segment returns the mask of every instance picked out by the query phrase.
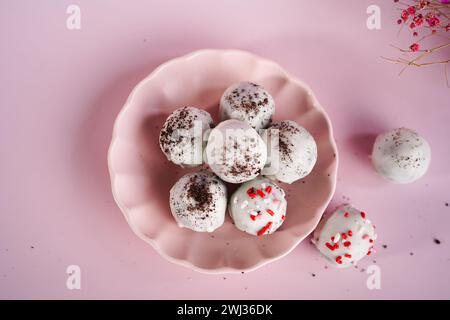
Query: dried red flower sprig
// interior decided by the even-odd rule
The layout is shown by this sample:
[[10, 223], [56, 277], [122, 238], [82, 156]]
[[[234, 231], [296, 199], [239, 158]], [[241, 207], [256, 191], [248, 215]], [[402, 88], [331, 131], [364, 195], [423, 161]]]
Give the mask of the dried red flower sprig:
[[[403, 53], [412, 55], [411, 59], [400, 58], [394, 59], [382, 57], [391, 62], [404, 65], [400, 73], [401, 74], [410, 66], [418, 67], [436, 65], [444, 65], [444, 69], [447, 86], [449, 86], [447, 71], [447, 66], [450, 62], [450, 59], [438, 60], [432, 60], [433, 53], [442, 50], [447, 47], [450, 47], [450, 0], [413, 0], [405, 1], [393, 0], [398, 5], [397, 9], [401, 11], [397, 24], [401, 25], [401, 31], [406, 25], [414, 37], [421, 37], [410, 44], [407, 49], [395, 47]], [[439, 38], [443, 42], [430, 48], [424, 41], [432, 37]]]

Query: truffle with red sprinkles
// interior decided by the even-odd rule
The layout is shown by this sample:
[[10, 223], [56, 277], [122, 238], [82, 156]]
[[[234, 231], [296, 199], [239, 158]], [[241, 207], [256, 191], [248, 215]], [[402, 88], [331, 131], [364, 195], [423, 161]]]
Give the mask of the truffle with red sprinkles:
[[283, 189], [267, 178], [259, 177], [243, 184], [237, 189], [231, 197], [229, 206], [231, 218], [232, 218], [236, 227], [240, 230], [250, 234], [260, 236], [270, 234], [276, 231], [284, 221], [286, 216], [287, 203]]
[[349, 205], [346, 205], [339, 208], [329, 216], [323, 218], [314, 232], [312, 241], [321, 253], [334, 265], [338, 267], [348, 267], [355, 264], [362, 258], [375, 252], [374, 247], [374, 242], [377, 237], [374, 226], [367, 217], [366, 213]]
[[225, 184], [212, 173], [205, 171], [193, 173], [187, 174], [180, 178], [170, 190], [170, 206], [172, 214], [180, 227], [185, 227], [198, 232], [211, 232], [220, 227], [224, 221], [227, 202], [227, 192]]
[[203, 161], [203, 149], [204, 145], [203, 136], [213, 125], [213, 120], [208, 112], [192, 107], [182, 107], [171, 113], [165, 122], [160, 132], [159, 140], [160, 148], [170, 162], [182, 166], [187, 166], [191, 167], [201, 165]]
[[234, 119], [240, 120], [246, 122], [253, 128], [257, 130], [263, 128], [265, 128], [271, 123], [272, 117], [275, 111], [275, 104], [271, 95], [260, 85], [250, 82], [241, 82], [232, 85], [226, 89], [221, 98], [220, 105], [220, 112], [221, 120]]

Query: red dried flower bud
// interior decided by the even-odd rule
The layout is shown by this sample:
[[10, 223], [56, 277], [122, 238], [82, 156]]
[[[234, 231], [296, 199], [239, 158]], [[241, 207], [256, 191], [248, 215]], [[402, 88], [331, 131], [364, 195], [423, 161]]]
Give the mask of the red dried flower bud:
[[411, 51], [415, 52], [419, 50], [420, 48], [420, 47], [418, 43], [413, 43], [410, 47]]
[[408, 11], [407, 10], [403, 10], [401, 14], [401, 17], [403, 21], [406, 21], [408, 19], [409, 15]]
[[413, 6], [411, 6], [407, 8], [407, 10], [409, 14], [414, 15], [416, 11], [416, 8]]
[[420, 16], [415, 16], [413, 20], [416, 26], [421, 26], [423, 23], [423, 18]]

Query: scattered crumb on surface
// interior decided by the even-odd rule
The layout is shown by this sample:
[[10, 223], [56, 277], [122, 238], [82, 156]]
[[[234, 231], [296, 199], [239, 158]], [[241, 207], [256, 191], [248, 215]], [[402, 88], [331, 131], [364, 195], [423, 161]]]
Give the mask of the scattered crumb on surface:
[[410, 252], [409, 255], [412, 256], [415, 254], [412, 252]]
[[439, 245], [440, 243], [441, 245], [441, 241], [439, 239], [435, 238], [434, 239], [434, 243]]
[[385, 243], [384, 245], [383, 243], [382, 248], [387, 249], [387, 245]]

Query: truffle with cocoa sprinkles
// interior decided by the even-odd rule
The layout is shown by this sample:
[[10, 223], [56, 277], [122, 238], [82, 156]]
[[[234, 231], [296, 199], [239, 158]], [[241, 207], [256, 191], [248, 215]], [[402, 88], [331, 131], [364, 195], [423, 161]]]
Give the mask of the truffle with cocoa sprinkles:
[[214, 173], [223, 180], [230, 183], [242, 183], [253, 179], [259, 175], [265, 164], [267, 155], [266, 145], [256, 131], [243, 121], [231, 119], [222, 122], [210, 132], [206, 148], [205, 157], [206, 162]]
[[220, 101], [220, 112], [221, 120], [234, 119], [244, 121], [256, 130], [267, 127], [271, 123], [273, 115], [275, 111], [275, 103], [271, 95], [260, 85], [250, 82], [239, 82], [241, 83], [236, 83], [227, 88], [223, 94]]
[[225, 184], [213, 174], [211, 172], [201, 171], [202, 172], [191, 173], [187, 174], [180, 178], [170, 190], [170, 206], [172, 214], [180, 227], [185, 227], [200, 232], [212, 232], [223, 224], [224, 220], [227, 202], [227, 192]]
[[162, 151], [166, 156], [168, 160], [178, 165], [191, 167], [201, 165], [203, 161], [202, 157], [204, 144], [203, 136], [213, 125], [213, 120], [208, 112], [192, 107], [183, 107], [176, 110], [169, 115], [160, 132], [159, 141], [160, 147]]

